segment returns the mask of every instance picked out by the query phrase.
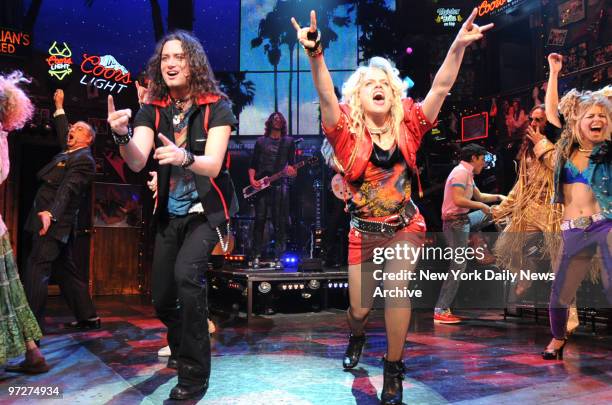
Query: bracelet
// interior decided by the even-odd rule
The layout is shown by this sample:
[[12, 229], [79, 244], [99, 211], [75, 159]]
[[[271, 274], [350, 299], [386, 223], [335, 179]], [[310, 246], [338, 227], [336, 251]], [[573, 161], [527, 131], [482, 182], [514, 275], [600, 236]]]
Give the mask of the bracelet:
[[315, 41], [315, 45], [312, 47], [306, 47], [302, 45], [307, 56], [310, 57], [316, 57], [321, 55], [323, 50], [321, 42], [321, 32], [317, 29], [316, 33], [312, 32], [307, 32], [307, 39]]
[[133, 131], [131, 127], [132, 126], [128, 126], [128, 132], [124, 135], [120, 135], [112, 131], [112, 135], [115, 143], [116, 144], [120, 146], [128, 144], [133, 136]]
[[187, 168], [192, 165], [195, 161], [195, 157], [192, 152], [191, 152], [184, 148], [182, 148], [183, 154], [184, 152], [184, 157], [182, 162], [180, 167]]

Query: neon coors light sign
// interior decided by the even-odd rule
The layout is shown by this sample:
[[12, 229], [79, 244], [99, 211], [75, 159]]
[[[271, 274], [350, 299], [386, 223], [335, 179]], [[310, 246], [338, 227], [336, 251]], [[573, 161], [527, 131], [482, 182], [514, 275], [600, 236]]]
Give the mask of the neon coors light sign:
[[84, 74], [80, 81], [81, 84], [88, 86], [93, 86], [99, 89], [119, 93], [131, 83], [130, 72], [111, 55], [97, 56], [84, 54], [81, 66], [81, 70]]
[[46, 61], [49, 66], [49, 75], [61, 81], [68, 75], [72, 74], [71, 64], [72, 66], [72, 53], [67, 44], [63, 41], [63, 49], [60, 50], [56, 41], [54, 41], [48, 50], [49, 56]]

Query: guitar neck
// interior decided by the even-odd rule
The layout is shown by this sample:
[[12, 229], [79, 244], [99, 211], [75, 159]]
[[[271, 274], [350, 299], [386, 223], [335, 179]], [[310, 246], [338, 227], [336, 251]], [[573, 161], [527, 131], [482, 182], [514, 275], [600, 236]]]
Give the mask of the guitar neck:
[[[282, 170], [270, 176], [269, 177], [270, 182], [273, 182], [283, 177], [284, 170]], [[306, 164], [307, 160], [303, 160], [292, 166], [296, 169], [296, 170], [301, 168]]]

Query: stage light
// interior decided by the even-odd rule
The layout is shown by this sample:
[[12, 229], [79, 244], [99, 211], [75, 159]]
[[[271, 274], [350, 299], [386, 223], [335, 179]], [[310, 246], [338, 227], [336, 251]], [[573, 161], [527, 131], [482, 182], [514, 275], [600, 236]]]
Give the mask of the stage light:
[[287, 290], [287, 285], [284, 284], [281, 286], [282, 290]]
[[226, 285], [231, 289], [243, 291], [246, 291], [246, 287], [239, 283], [240, 282], [233, 281], [231, 281]]
[[246, 261], [246, 259], [245, 255], [226, 255], [225, 257], [227, 261], [237, 263], [242, 263]]
[[265, 294], [270, 292], [272, 287], [270, 283], [268, 282], [263, 282], [259, 284], [258, 289], [261, 293]]
[[304, 291], [301, 295], [303, 299], [310, 299], [312, 295], [310, 293], [306, 293]]
[[410, 55], [413, 53], [413, 48], [409, 47], [406, 48], [406, 52], [409, 56]]
[[316, 289], [320, 288], [320, 282], [317, 280], [310, 280], [308, 284], [308, 287], [313, 290]]
[[294, 267], [298, 265], [299, 260], [298, 256], [292, 253], [285, 253], [285, 254], [281, 256], [281, 260], [287, 268], [288, 267]]
[[409, 89], [413, 88], [415, 83], [414, 82], [409, 76], [406, 76], [403, 80], [407, 87], [407, 89]]
[[484, 169], [486, 170], [489, 169], [494, 168], [497, 160], [497, 156], [489, 152], [487, 152], [487, 154], [485, 156], [485, 165]]

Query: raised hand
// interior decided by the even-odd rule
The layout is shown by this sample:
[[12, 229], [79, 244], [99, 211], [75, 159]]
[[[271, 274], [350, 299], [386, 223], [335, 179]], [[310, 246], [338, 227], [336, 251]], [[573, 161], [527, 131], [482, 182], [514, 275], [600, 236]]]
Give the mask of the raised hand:
[[547, 58], [549, 65], [550, 73], [554, 73], [557, 74], [562, 70], [562, 66], [563, 56], [559, 54], [555, 53], [550, 53]]
[[161, 141], [163, 145], [155, 150], [154, 155], [154, 159], [158, 160], [160, 165], [164, 165], [169, 164], [179, 166], [182, 164], [185, 157], [185, 154], [181, 148], [180, 148], [166, 137], [163, 134], [159, 133], [158, 136]]
[[310, 15], [310, 26], [302, 28], [292, 16], [291, 22], [295, 29], [296, 29], [298, 42], [305, 48], [314, 48], [316, 44], [317, 27], [316, 14], [314, 10], [311, 10]]
[[474, 23], [474, 21], [477, 15], [477, 8], [474, 8], [471, 14], [464, 23], [459, 31], [455, 40], [455, 43], [463, 47], [467, 47], [472, 43], [483, 38], [484, 34], [482, 34], [490, 29], [495, 25], [492, 23], [488, 24], [481, 27]]
[[543, 139], [547, 139], [544, 135], [539, 132], [539, 128], [537, 126], [535, 129], [530, 126], [528, 126], [526, 130], [527, 132], [526, 136], [534, 145], [541, 141]]
[[55, 93], [54, 91], [53, 99], [56, 109], [63, 109], [64, 95], [64, 93], [62, 89], [56, 89]]
[[129, 118], [130, 120], [132, 114], [131, 109], [125, 109], [116, 111], [112, 95], [108, 95], [108, 116], [107, 120], [113, 132], [119, 135], [126, 135], [128, 132]]

